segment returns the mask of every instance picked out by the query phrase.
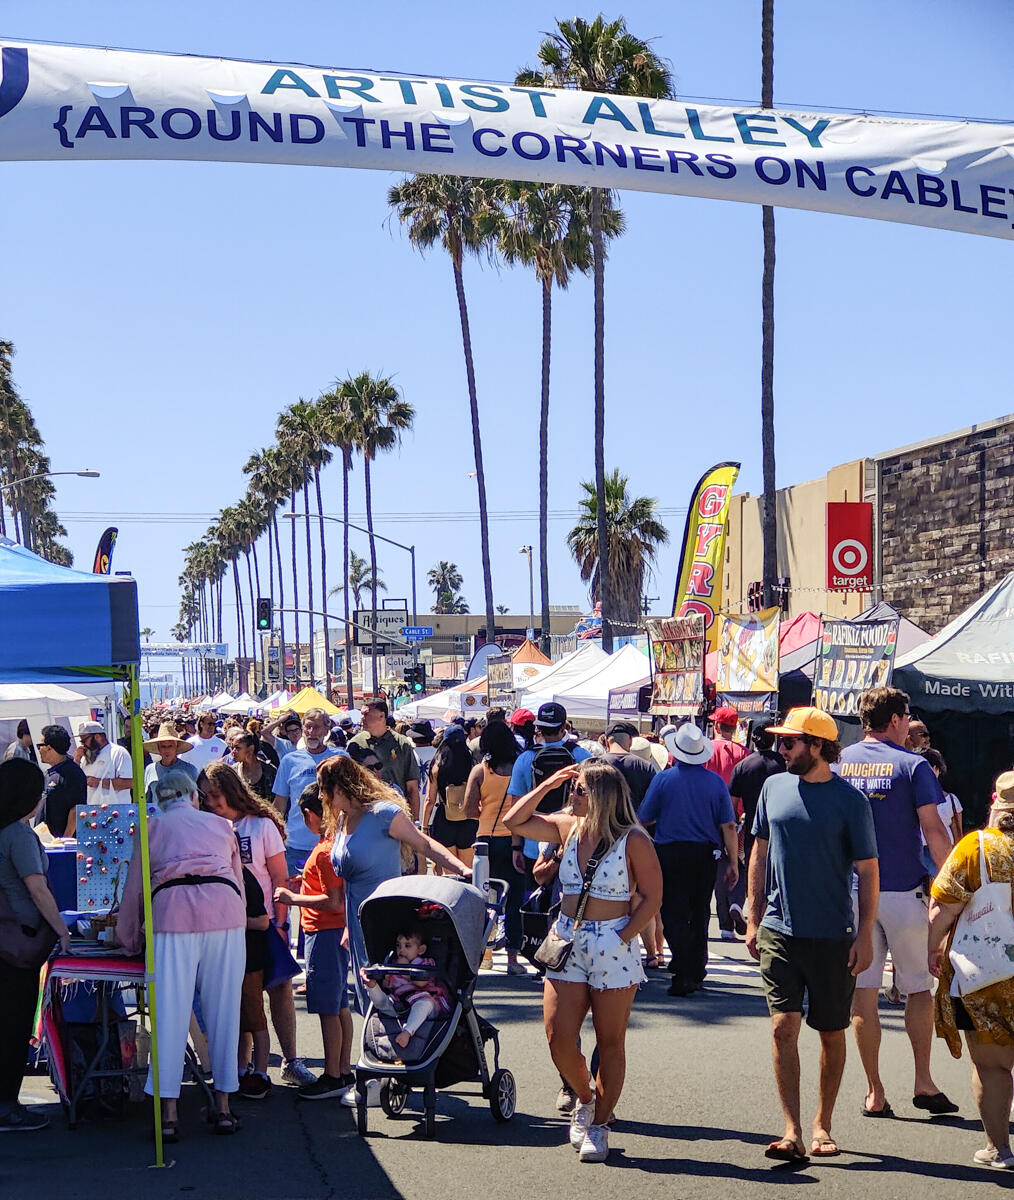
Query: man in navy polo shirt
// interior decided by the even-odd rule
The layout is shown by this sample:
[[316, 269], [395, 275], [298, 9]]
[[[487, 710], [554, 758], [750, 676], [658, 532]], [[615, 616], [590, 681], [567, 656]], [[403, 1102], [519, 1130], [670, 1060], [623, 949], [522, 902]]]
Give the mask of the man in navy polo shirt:
[[853, 1005], [853, 1028], [868, 1084], [863, 1113], [873, 1117], [893, 1116], [879, 1072], [880, 1027], [878, 1002], [887, 952], [891, 953], [897, 987], [906, 997], [905, 1026], [912, 1046], [915, 1068], [913, 1106], [935, 1116], [959, 1110], [935, 1085], [930, 1072], [933, 1025], [932, 977], [928, 968], [928, 892], [920, 832], [938, 869], [950, 852], [951, 844], [938, 812], [944, 795], [930, 765], [920, 755], [904, 750], [910, 721], [909, 698], [902, 690], [882, 686], [863, 693], [858, 708], [866, 739], [843, 750], [837, 770], [840, 776], [864, 794], [870, 802], [877, 838], [880, 874], [880, 896], [873, 932], [873, 961], [857, 979]]
[[716, 851], [724, 846], [729, 861], [724, 865], [725, 883], [732, 890], [738, 881], [738, 845], [735, 816], [727, 786], [720, 775], [705, 768], [713, 753], [713, 743], [689, 721], [664, 742], [676, 761], [672, 767], [655, 775], [636, 814], [643, 825], [655, 824], [653, 835], [663, 875], [662, 923], [670, 950], [672, 981], [667, 994], [681, 998], [697, 992], [704, 982], [708, 957], [707, 940], [711, 898], [716, 878]]

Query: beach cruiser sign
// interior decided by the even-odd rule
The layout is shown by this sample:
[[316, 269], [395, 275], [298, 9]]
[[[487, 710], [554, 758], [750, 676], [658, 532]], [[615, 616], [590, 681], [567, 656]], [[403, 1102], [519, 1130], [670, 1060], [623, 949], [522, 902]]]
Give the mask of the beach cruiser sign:
[[528, 180], [659, 192], [832, 212], [1014, 239], [1014, 125], [727, 107], [346, 69], [7, 41], [0, 36], [0, 160], [206, 160], [348, 167]]

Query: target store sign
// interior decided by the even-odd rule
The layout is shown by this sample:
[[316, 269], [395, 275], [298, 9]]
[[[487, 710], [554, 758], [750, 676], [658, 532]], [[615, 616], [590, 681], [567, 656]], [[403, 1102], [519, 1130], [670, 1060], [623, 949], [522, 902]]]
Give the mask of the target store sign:
[[872, 504], [863, 502], [829, 502], [826, 506], [827, 555], [826, 574], [826, 587], [828, 591], [873, 591], [873, 533]]

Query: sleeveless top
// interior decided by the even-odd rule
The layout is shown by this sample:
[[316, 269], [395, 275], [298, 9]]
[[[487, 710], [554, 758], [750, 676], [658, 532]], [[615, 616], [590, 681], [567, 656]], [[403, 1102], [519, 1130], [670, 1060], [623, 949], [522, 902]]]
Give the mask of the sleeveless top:
[[506, 802], [507, 792], [511, 776], [499, 775], [491, 769], [488, 763], [483, 762], [483, 776], [480, 788], [480, 809], [478, 837], [510, 837], [511, 833], [502, 822], [503, 815], [510, 807]]
[[[591, 898], [614, 901], [630, 900], [631, 892], [626, 860], [626, 845], [629, 831], [612, 845], [599, 864], [588, 893]], [[571, 837], [567, 843], [560, 864], [558, 876], [564, 895], [579, 895], [583, 885], [583, 874], [578, 865], [578, 837]]]

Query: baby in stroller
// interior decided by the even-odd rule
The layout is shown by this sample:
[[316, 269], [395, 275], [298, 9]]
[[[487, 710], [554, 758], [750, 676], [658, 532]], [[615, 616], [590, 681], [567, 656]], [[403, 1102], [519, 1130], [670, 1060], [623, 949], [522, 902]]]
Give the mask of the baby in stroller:
[[[400, 974], [384, 974], [378, 978], [364, 966], [360, 973], [374, 1007], [379, 1013], [399, 1019], [402, 1028], [393, 1041], [401, 1048], [407, 1047], [412, 1037], [430, 1017], [450, 1012], [451, 1006], [450, 995], [446, 985], [435, 977], [413, 978]], [[384, 961], [393, 967], [435, 968], [435, 960], [426, 956], [427, 945], [421, 929], [414, 927], [397, 934], [395, 948]]]

